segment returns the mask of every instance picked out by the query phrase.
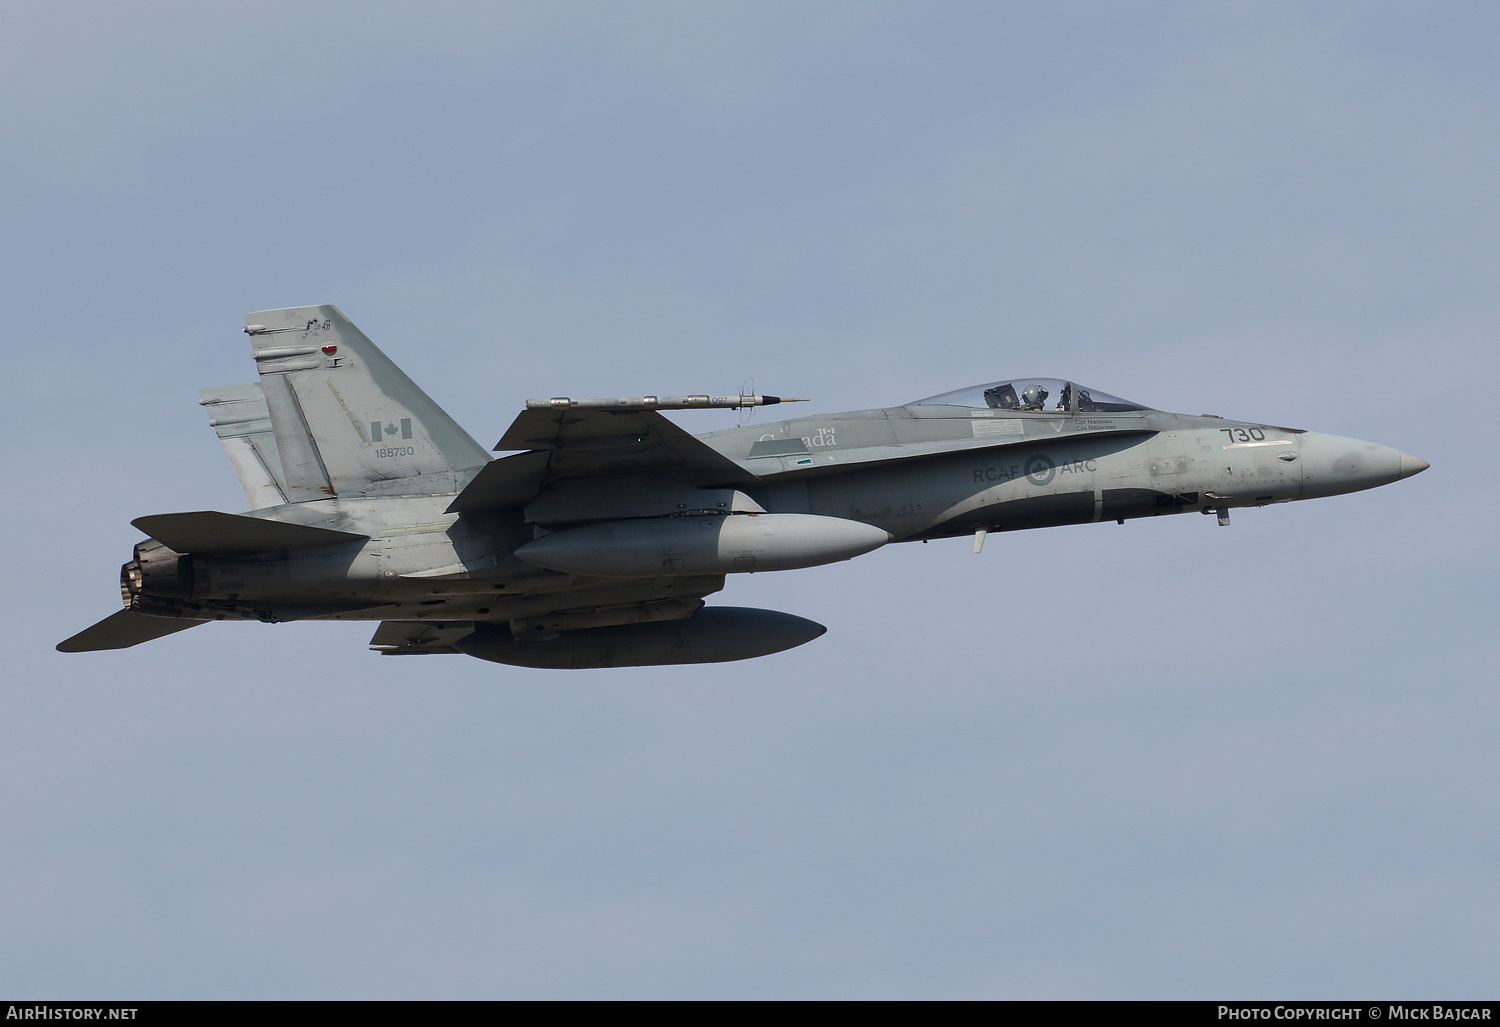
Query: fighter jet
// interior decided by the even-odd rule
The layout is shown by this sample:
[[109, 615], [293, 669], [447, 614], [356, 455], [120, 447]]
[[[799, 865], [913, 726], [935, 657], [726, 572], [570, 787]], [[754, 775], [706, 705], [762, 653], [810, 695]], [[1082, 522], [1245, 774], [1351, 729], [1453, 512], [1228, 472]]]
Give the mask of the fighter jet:
[[824, 626], [788, 613], [704, 604], [734, 574], [805, 568], [854, 558], [888, 544], [972, 535], [978, 553], [988, 533], [1200, 512], [1227, 526], [1231, 510], [1341, 494], [1389, 484], [1430, 466], [1414, 456], [1374, 443], [1268, 424], [1162, 412], [1067, 380], [1008, 378], [891, 407], [809, 416], [693, 436], [659, 411], [770, 406], [784, 400], [762, 395], [530, 400], [494, 448], [513, 454], [494, 460], [333, 305], [264, 310], [246, 317], [258, 382], [201, 390], [201, 399], [249, 502], [249, 514], [206, 511], [154, 514], [131, 522], [146, 535], [120, 573], [123, 609], [57, 645], [63, 653], [124, 648], [214, 621], [362, 620], [379, 622], [369, 646], [383, 655], [457, 653], [522, 667], [570, 669], [724, 662], [783, 652], [824, 634]]

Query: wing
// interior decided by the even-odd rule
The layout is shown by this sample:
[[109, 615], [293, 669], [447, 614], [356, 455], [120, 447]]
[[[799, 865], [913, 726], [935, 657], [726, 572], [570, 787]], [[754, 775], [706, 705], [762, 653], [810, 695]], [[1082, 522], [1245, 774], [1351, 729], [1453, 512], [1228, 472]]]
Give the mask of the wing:
[[527, 409], [520, 414], [494, 449], [528, 451], [487, 464], [449, 507], [450, 513], [524, 503], [535, 497], [546, 481], [607, 475], [652, 473], [696, 487], [749, 485], [760, 479], [655, 411], [640, 410], [618, 411], [591, 409]]
[[383, 621], [369, 642], [371, 649], [384, 655], [406, 655], [440, 653], [454, 654], [459, 651], [453, 647], [453, 642], [473, 632], [475, 625], [469, 622], [435, 622]]

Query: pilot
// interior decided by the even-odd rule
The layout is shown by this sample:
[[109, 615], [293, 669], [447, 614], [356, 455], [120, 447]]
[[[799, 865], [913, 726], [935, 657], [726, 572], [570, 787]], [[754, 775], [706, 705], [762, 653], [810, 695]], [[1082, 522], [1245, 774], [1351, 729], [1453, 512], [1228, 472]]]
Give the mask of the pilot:
[[1023, 409], [1028, 410], [1041, 410], [1049, 394], [1048, 390], [1040, 384], [1031, 384], [1022, 391]]

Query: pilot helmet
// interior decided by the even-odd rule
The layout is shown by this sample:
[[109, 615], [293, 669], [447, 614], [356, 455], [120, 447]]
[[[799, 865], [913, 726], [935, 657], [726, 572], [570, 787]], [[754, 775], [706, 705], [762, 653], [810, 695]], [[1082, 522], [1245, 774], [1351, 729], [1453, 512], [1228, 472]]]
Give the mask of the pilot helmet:
[[1041, 406], [1049, 395], [1048, 390], [1040, 384], [1032, 384], [1023, 389], [1022, 398], [1027, 406]]

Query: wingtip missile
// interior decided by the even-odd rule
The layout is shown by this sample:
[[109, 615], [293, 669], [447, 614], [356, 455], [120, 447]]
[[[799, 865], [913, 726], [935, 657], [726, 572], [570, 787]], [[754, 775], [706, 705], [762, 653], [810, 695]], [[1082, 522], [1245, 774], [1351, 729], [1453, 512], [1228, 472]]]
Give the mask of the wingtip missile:
[[724, 396], [697, 394], [675, 397], [642, 396], [644, 397], [575, 399], [568, 397], [553, 397], [549, 399], [527, 399], [526, 404], [527, 409], [603, 409], [624, 411], [633, 410], [726, 409], [774, 405], [787, 402], [804, 402], [808, 399], [746, 394]]

